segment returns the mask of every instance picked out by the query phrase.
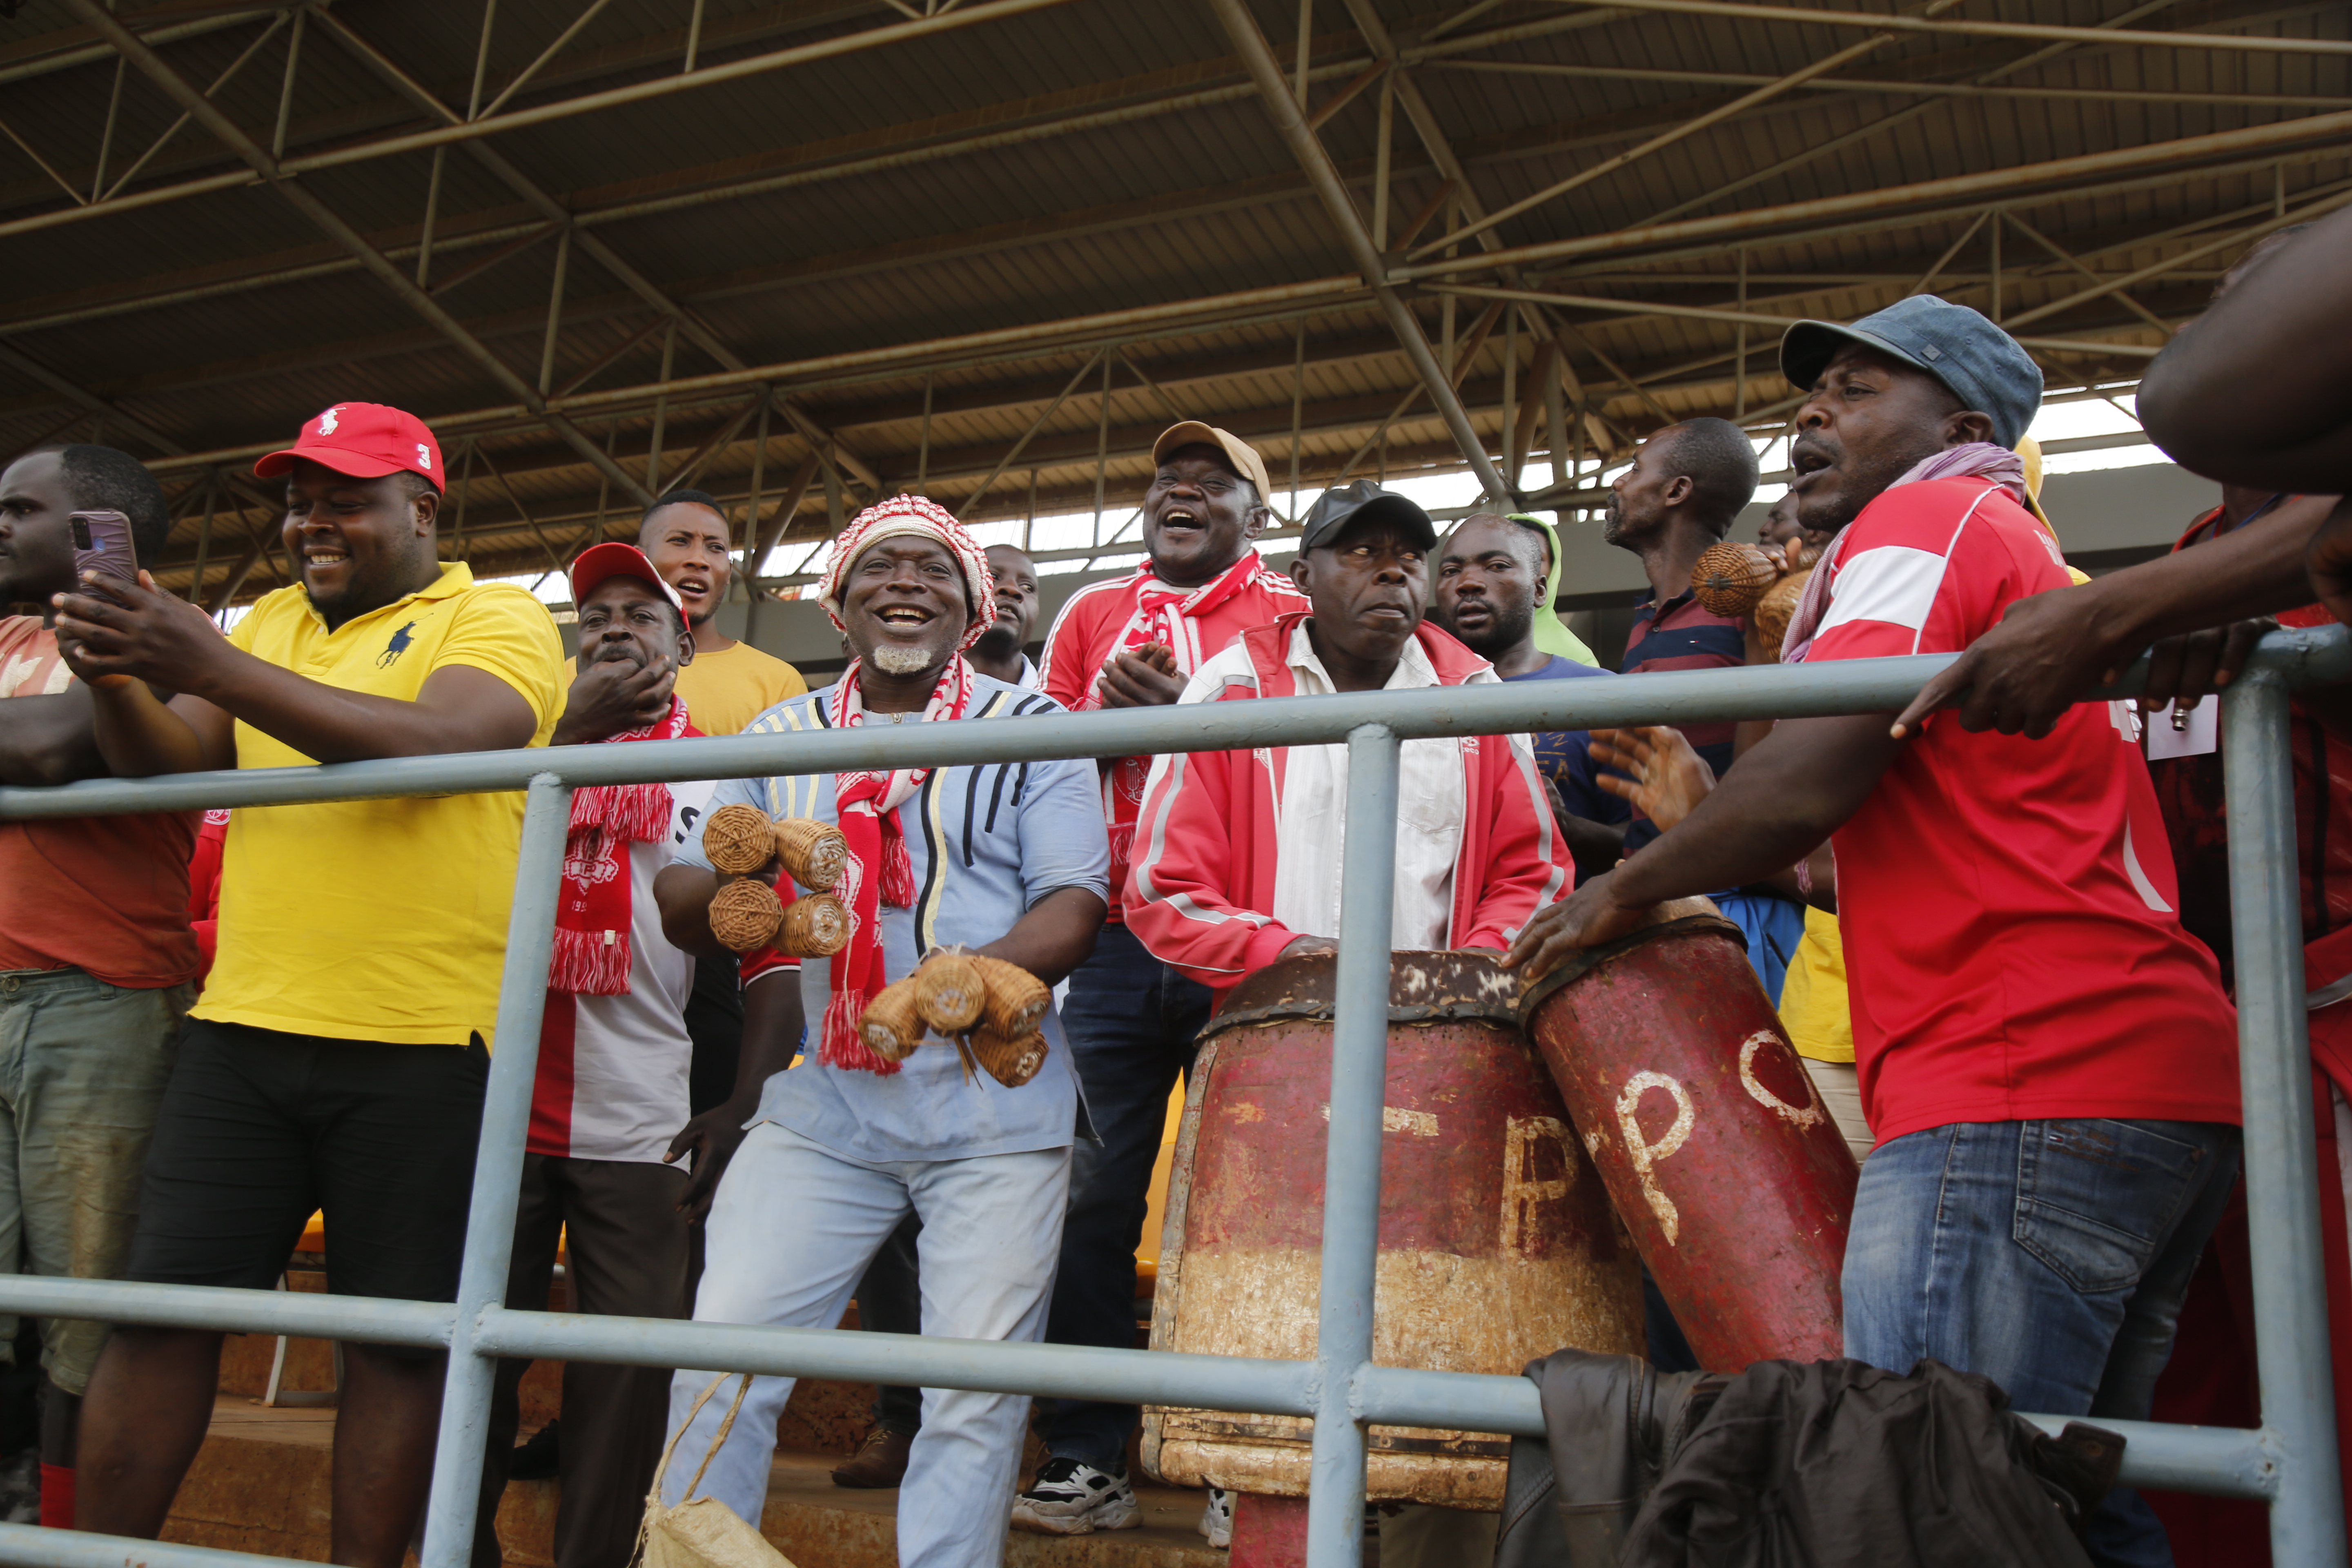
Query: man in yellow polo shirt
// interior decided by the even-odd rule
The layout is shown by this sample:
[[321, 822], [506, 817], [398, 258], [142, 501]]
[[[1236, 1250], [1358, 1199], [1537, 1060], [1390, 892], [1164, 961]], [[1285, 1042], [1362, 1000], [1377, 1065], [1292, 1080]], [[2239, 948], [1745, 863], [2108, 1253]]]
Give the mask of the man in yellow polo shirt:
[[[268, 1289], [314, 1209], [324, 1211], [329, 1288], [338, 1293], [449, 1301], [457, 1283], [519, 845], [521, 796], [505, 793], [237, 809], [225, 846], [216, 961], [182, 1037], [152, 1146], [127, 1277], [147, 1281]], [[429, 429], [399, 409], [346, 402], [309, 420], [293, 447], [263, 458], [255, 472], [287, 482], [284, 542], [303, 580], [264, 597], [225, 639], [200, 611], [150, 588], [62, 595], [58, 638], [92, 692], [100, 746], [118, 774], [348, 761], [546, 744], [561, 702], [562, 647], [551, 616], [529, 594], [436, 559], [441, 457]], [[155, 1537], [212, 1415], [221, 1335], [197, 1330], [129, 1328], [115, 1334], [92, 1376], [82, 1423], [79, 1526], [109, 1534]], [[398, 1568], [425, 1494], [442, 1378], [441, 1352], [350, 1344], [335, 1437], [331, 1560], [367, 1568]], [[182, 694], [161, 703], [147, 681]]]

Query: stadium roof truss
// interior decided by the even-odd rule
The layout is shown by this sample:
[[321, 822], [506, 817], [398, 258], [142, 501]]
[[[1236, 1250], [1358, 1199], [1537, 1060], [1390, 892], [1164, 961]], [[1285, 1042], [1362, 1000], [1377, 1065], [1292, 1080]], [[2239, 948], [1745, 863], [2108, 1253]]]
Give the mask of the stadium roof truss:
[[1717, 0], [319, 0], [293, 5], [16, 0], [0, 52], [0, 451], [94, 437], [137, 450], [164, 478], [179, 518], [158, 579], [217, 607], [289, 580], [272, 500], [248, 467], [333, 401], [396, 402], [433, 423], [453, 470], [446, 546], [488, 574], [551, 570], [597, 537], [626, 532], [653, 492], [692, 484], [726, 499], [745, 548], [823, 537], [874, 495], [919, 489], [978, 521], [1094, 510], [1107, 543], [1145, 482], [1153, 435], [1174, 417], [1209, 417], [1258, 444], [1283, 494], [1360, 476], [1468, 468], [1493, 496], [1533, 467], [1517, 503], [1589, 506], [1601, 466], [1664, 422], [1710, 412], [1769, 432], [1794, 405], [1773, 350], [1790, 319], [1853, 316], [1926, 289], [1985, 309], [2036, 355], [2054, 393], [2116, 396], [2253, 241], [2352, 199], [2352, 7], [2240, 0], [1933, 0], [1888, 13]]

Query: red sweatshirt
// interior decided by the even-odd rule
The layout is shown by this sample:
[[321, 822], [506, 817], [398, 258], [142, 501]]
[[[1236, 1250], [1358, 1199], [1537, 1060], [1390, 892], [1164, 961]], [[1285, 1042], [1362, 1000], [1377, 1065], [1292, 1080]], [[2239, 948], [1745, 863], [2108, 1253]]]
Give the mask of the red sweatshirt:
[[[1164, 584], [1147, 563], [1133, 575], [1082, 586], [1066, 604], [1047, 634], [1037, 685], [1071, 712], [1100, 709], [1097, 681], [1116, 653], [1149, 641], [1170, 647], [1181, 674], [1190, 677], [1246, 629], [1307, 603], [1288, 578], [1265, 567], [1255, 552], [1247, 552], [1212, 583], [1189, 590]], [[1110, 921], [1120, 921], [1120, 894], [1126, 883], [1131, 836], [1152, 759], [1149, 756], [1105, 760], [1100, 769], [1110, 847]]]
[[[1127, 923], [1155, 955], [1222, 994], [1303, 934], [1274, 921], [1278, 805], [1288, 763], [1288, 748], [1171, 755], [1154, 769], [1143, 801], [1126, 906]], [[1570, 884], [1570, 858], [1556, 830], [1531, 757], [1503, 736], [1458, 740], [1466, 814], [1453, 878], [1450, 946], [1503, 949], [1535, 910], [1561, 895]], [[1231, 678], [1203, 700], [1226, 701], [1297, 695], [1285, 652], [1307, 612], [1298, 611], [1242, 634], [1254, 678]], [[1424, 623], [1416, 635], [1443, 685], [1461, 685], [1482, 674], [1492, 680], [1491, 666], [1444, 632]]]

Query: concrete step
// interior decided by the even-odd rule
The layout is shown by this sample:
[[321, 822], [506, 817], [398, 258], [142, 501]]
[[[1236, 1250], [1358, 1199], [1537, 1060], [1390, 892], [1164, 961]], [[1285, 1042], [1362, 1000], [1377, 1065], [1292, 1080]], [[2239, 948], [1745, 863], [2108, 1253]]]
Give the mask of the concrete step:
[[[219, 1400], [206, 1441], [180, 1491], [163, 1536], [167, 1541], [323, 1562], [328, 1556], [333, 1410], [262, 1408], [249, 1396], [230, 1394]], [[798, 1568], [894, 1568], [896, 1491], [854, 1491], [831, 1485], [834, 1453], [782, 1452], [776, 1457], [761, 1530]], [[1203, 1494], [1178, 1488], [1139, 1487], [1146, 1521], [1142, 1529], [1075, 1538], [1010, 1534], [1006, 1568], [1224, 1568], [1225, 1553], [1210, 1549], [1195, 1530]], [[510, 1483], [499, 1512], [499, 1533], [507, 1568], [551, 1568], [550, 1547], [558, 1489], [555, 1482]], [[855, 1397], [851, 1385], [833, 1385], [840, 1394], [825, 1402], [838, 1411]]]

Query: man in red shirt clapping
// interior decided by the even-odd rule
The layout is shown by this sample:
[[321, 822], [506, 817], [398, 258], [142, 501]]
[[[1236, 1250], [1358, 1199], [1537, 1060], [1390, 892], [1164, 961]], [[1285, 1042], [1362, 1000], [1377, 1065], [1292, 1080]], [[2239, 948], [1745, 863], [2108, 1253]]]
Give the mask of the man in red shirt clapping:
[[[2044, 740], [1967, 731], [1945, 717], [1906, 732], [1883, 714], [1783, 720], [1685, 820], [1619, 868], [1535, 917], [1507, 958], [1539, 974], [1574, 949], [1621, 936], [1659, 900], [1758, 880], [1833, 842], [1863, 1103], [1880, 1142], [1863, 1167], [1843, 1278], [1847, 1353], [1902, 1373], [1926, 1356], [1993, 1379], [2024, 1411], [2145, 1418], [2197, 1257], [2226, 1202], [2238, 1169], [2240, 1106], [2233, 1017], [2210, 954], [2182, 930], [2169, 849], [2126, 702], [2070, 707]], [[1790, 452], [1803, 527], [1838, 529], [1790, 626], [1783, 658], [1858, 658], [1964, 649], [2019, 599], [2070, 584], [2053, 541], [2021, 503], [2022, 470], [2012, 450], [2040, 401], [2041, 374], [2016, 342], [1974, 310], [1920, 295], [1849, 326], [1799, 322], [1782, 342], [1782, 369], [1808, 395]], [[2100, 1563], [2169, 1563], [2163, 1531], [2137, 1493], [2115, 1491], [2091, 1522], [2086, 1543]]]
[[[1105, 762], [1100, 775], [1110, 844], [1109, 914], [1088, 961], [1072, 973], [1063, 1018], [1098, 1143], [1079, 1143], [1046, 1337], [1051, 1342], [1131, 1347], [1134, 1338], [1134, 1260], [1171, 1088], [1193, 1058], [1196, 1034], [1212, 1012], [1209, 989], [1163, 966], [1124, 925], [1120, 910], [1135, 824], [1152, 759], [1147, 755]], [[1146, 564], [1131, 575], [1080, 588], [1065, 605], [1047, 637], [1039, 684], [1070, 711], [1175, 703], [1193, 673], [1246, 630], [1307, 605], [1288, 578], [1265, 568], [1253, 545], [1268, 523], [1271, 487], [1261, 455], [1237, 437], [1197, 421], [1167, 429], [1153, 447], [1157, 470], [1141, 505]], [[1143, 1518], [1125, 1473], [1126, 1436], [1137, 1415], [1131, 1405], [1060, 1401], [1042, 1424], [1050, 1457], [1012, 1516], [1016, 1527], [1060, 1535], [1140, 1526]]]

